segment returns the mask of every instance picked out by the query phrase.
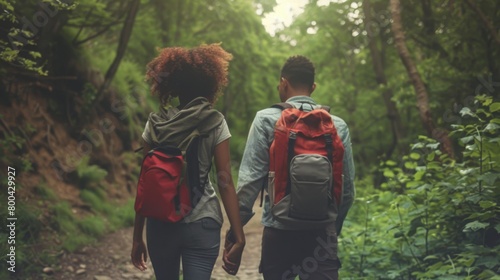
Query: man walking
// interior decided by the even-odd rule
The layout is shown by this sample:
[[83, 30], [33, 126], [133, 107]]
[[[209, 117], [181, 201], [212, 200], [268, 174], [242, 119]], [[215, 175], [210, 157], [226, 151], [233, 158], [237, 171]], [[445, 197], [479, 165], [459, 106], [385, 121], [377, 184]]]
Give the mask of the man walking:
[[[342, 203], [337, 206], [335, 213], [337, 217], [319, 228], [300, 225], [296, 226], [292, 223], [285, 223], [281, 219], [277, 219], [272, 211], [274, 190], [269, 190], [268, 184], [270, 172], [270, 148], [275, 136], [275, 126], [282, 113], [282, 108], [268, 108], [257, 112], [250, 130], [239, 172], [238, 187], [238, 196], [242, 221], [245, 225], [254, 214], [252, 208], [263, 187], [267, 190], [268, 194], [265, 199], [263, 209], [262, 222], [264, 226], [260, 270], [266, 280], [293, 279], [298, 275], [302, 279], [338, 279], [338, 271], [340, 264], [337, 255], [337, 235], [341, 230], [343, 222], [354, 199], [354, 168], [349, 131], [345, 121], [335, 116], [331, 116], [338, 135], [343, 145], [344, 153], [340, 159], [342, 167], [343, 192], [340, 194]], [[282, 67], [280, 80], [277, 89], [281, 100], [303, 111], [309, 111], [321, 107], [310, 97], [316, 86], [314, 82], [315, 70], [314, 66], [310, 60], [303, 56], [291, 56]], [[226, 251], [231, 247], [231, 232], [226, 238]]]

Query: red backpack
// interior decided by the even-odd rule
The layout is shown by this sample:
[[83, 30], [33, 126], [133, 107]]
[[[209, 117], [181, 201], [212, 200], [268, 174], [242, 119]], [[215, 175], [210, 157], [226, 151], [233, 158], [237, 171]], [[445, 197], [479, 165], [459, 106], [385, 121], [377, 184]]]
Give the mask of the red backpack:
[[144, 157], [139, 178], [135, 203], [134, 207], [136, 212], [142, 216], [168, 222], [177, 222], [181, 220], [190, 213], [202, 197], [207, 178], [206, 177], [205, 184], [200, 184], [199, 164], [198, 153], [199, 134], [196, 129], [189, 137], [187, 147], [185, 150], [178, 147], [170, 146], [161, 146], [153, 149]]
[[302, 107], [298, 109], [287, 103], [279, 103], [272, 107], [282, 109], [282, 114], [275, 126], [274, 139], [270, 147], [270, 161], [268, 181], [268, 189], [271, 205], [271, 211], [276, 220], [295, 227], [307, 229], [324, 226], [335, 221], [342, 196], [343, 180], [342, 169], [344, 148], [341, 140], [338, 135], [329, 111], [329, 107], [324, 106], [308, 111], [303, 111]]

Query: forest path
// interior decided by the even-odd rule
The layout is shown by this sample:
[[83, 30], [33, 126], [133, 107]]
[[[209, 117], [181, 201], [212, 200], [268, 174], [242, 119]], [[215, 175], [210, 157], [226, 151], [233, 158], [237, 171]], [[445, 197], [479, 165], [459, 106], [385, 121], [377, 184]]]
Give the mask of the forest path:
[[[145, 272], [141, 272], [132, 265], [130, 259], [130, 252], [132, 241], [133, 228], [124, 228], [103, 237], [97, 243], [83, 248], [73, 253], [66, 253], [61, 256], [56, 267], [52, 268], [53, 272], [49, 275], [45, 275], [44, 279], [49, 279], [66, 280], [70, 279], [83, 280], [108, 280], [129, 279], [134, 280], [139, 279], [149, 280], [154, 279], [154, 273], [149, 259], [147, 264], [148, 268]], [[263, 279], [258, 269], [260, 258], [262, 230], [262, 226], [260, 222], [262, 210], [258, 205], [254, 205], [255, 216], [244, 228], [246, 236], [246, 246], [243, 254], [241, 266], [237, 276], [229, 276], [222, 268], [222, 247], [224, 243], [225, 232], [229, 226], [228, 220], [224, 212], [224, 223], [221, 233], [221, 250], [213, 271], [212, 280], [224, 280], [228, 279], [251, 280], [259, 280]]]

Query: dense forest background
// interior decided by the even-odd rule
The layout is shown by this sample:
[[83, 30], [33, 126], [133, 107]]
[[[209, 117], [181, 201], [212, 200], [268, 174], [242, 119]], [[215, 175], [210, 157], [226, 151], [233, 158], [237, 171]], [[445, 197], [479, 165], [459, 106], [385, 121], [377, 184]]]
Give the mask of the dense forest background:
[[[277, 5], [275, 0], [135, 0], [121, 1], [99, 0], [66, 0], [20, 1], [0, 0], [0, 141], [1, 217], [17, 217], [16, 238], [17, 278], [26, 279], [57, 259], [59, 250], [73, 251], [113, 230], [131, 225], [133, 221], [133, 200], [141, 157], [133, 151], [140, 146], [141, 133], [149, 112], [159, 108], [144, 79], [146, 65], [157, 53], [157, 48], [176, 46], [192, 47], [204, 43], [219, 43], [235, 57], [230, 65], [230, 82], [216, 106], [225, 115], [231, 131], [231, 153], [236, 177], [250, 123], [257, 111], [279, 101], [276, 89], [280, 67], [289, 55], [304, 54], [316, 64], [317, 88], [313, 96], [319, 102], [332, 107], [332, 112], [345, 120], [350, 128], [356, 166], [357, 199], [347, 219], [340, 239], [339, 252], [343, 264], [341, 279], [500, 279], [500, 2], [496, 0], [362, 0], [309, 1], [290, 26], [284, 26], [271, 35], [264, 28], [261, 19]], [[0, 279], [8, 277], [9, 230], [3, 226], [0, 233], [1, 263]]]

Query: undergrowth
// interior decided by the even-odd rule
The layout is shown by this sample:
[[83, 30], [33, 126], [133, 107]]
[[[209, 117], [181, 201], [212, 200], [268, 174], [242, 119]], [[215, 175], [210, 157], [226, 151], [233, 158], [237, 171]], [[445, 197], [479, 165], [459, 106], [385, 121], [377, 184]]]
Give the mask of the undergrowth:
[[461, 112], [463, 118], [462, 123], [454, 125], [451, 135], [460, 143], [460, 152], [454, 160], [440, 150], [440, 143], [423, 135], [412, 145], [410, 153], [399, 162], [387, 160], [381, 164], [381, 169], [388, 181], [379, 189], [375, 189], [368, 178], [357, 182], [358, 198], [349, 214], [339, 243], [340, 257], [343, 263], [341, 273], [342, 279], [462, 279], [467, 280], [500, 279], [500, 118], [500, 103], [494, 101], [491, 96], [478, 96], [474, 108], [463, 108]]
[[[16, 196], [15, 215], [17, 219], [15, 233], [15, 244], [7, 244], [9, 233], [3, 229], [0, 233], [0, 240], [7, 241], [0, 243], [0, 252], [10, 252], [10, 246], [15, 246], [15, 260], [16, 264], [15, 273], [8, 272], [6, 264], [7, 258], [6, 254], [2, 254], [1, 260], [2, 264], [0, 274], [0, 279], [7, 279], [12, 276], [16, 279], [29, 279], [27, 275], [38, 275], [42, 279], [41, 267], [55, 265], [57, 268], [57, 256], [61, 250], [73, 252], [86, 245], [92, 244], [105, 234], [115, 230], [133, 225], [134, 215], [132, 199], [123, 204], [111, 203], [106, 197], [106, 192], [95, 180], [102, 180], [101, 176], [88, 177], [88, 170], [84, 170], [79, 174], [85, 177], [86, 185], [92, 187], [81, 190], [80, 198], [90, 208], [90, 213], [77, 215], [77, 211], [66, 201], [61, 201], [55, 191], [44, 183], [39, 184], [33, 188], [33, 199], [29, 200]], [[7, 201], [7, 189], [2, 186], [0, 196], [0, 201]], [[0, 207], [0, 217], [8, 217], [8, 207]], [[22, 190], [23, 186], [16, 184], [16, 191]], [[0, 177], [1, 182], [6, 182], [8, 178]], [[99, 171], [95, 165], [90, 169]]]

